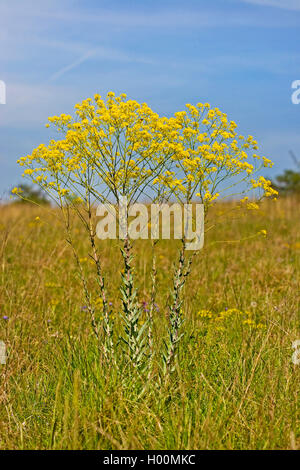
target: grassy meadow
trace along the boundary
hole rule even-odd
[[[264,203],[259,211],[249,211],[247,216],[237,220],[231,219],[207,233],[204,248],[195,258],[191,274],[184,288],[184,332],[174,373],[158,386],[154,375],[141,391],[141,385],[134,377],[106,366],[101,362],[72,252],[65,240],[63,229],[53,209],[36,207],[25,204],[12,204],[0,207],[0,338],[7,346],[7,363],[0,366],[0,449],[300,449],[299,388],[300,366],[292,363],[292,341],[300,339],[299,316],[300,228],[299,199],[290,197]],[[167,304],[174,263],[177,259],[178,241],[160,241],[156,247],[158,279],[157,304],[154,321],[154,342],[158,352],[166,332],[167,320]],[[121,308],[119,284],[122,261],[117,240],[97,241],[105,274],[109,300],[116,309]],[[146,308],[151,288],[151,241],[137,241],[134,246],[135,278],[139,288],[140,300]],[[96,296],[97,289],[94,279],[94,268],[88,255],[88,243],[82,229],[74,224],[73,233],[91,291]],[[267,236],[255,235],[262,229],[267,229]],[[157,354],[154,367],[158,369],[160,358]],[[233,243],[227,241],[241,239],[246,241]],[[116,317],[116,329],[121,328]]]

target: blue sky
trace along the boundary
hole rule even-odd
[[[7,83],[6,105],[0,104],[0,197],[21,181],[21,170],[16,163],[16,159],[29,153],[42,142],[47,143],[50,131],[44,128],[48,116],[71,112],[75,103],[98,92],[103,95],[108,91],[125,92],[131,98],[147,103],[161,114],[170,115],[184,107],[185,103],[209,102],[218,107],[238,123],[241,132],[253,135],[259,140],[261,153],[275,160],[274,169],[267,171],[267,175],[272,176],[293,165],[288,153],[291,148],[300,158],[300,105],[291,104],[292,82],[300,78],[300,0],[158,0],[0,0],[0,79]]]

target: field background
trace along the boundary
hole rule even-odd
[[[151,382],[142,397],[138,393],[134,382],[123,382],[119,376],[100,363],[72,253],[65,241],[61,226],[52,210],[19,204],[0,207],[0,337],[7,345],[8,360],[6,365],[0,365],[0,449],[300,449],[299,392],[300,365],[292,364],[292,341],[300,339],[299,316],[300,229],[299,200],[291,197],[265,203],[259,211],[250,211],[245,219],[231,220],[207,234],[204,250],[195,260],[190,278],[185,287],[184,301],[185,333],[175,371],[170,381],[157,388]],[[165,333],[168,291],[176,254],[177,242],[164,241],[157,245],[158,275],[159,286],[155,319],[156,345],[160,344]],[[118,241],[99,242],[110,300],[116,308],[120,303],[119,283],[121,263]],[[142,241],[135,244],[136,279],[140,289],[141,301],[149,302],[151,259],[150,243]],[[86,250],[85,236],[78,226],[74,232],[89,281],[93,286],[93,269]],[[219,323],[198,314],[202,309],[209,310],[214,317],[226,309],[237,309],[244,314],[233,314]],[[259,235],[239,243],[219,243],[219,241],[244,239],[262,230],[267,229],[267,238]]]

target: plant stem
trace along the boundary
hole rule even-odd
[[[185,240],[183,237],[182,242],[182,246],[180,250],[179,257],[178,268],[175,270],[173,282],[173,289],[171,294],[172,298],[172,303],[169,309],[169,338],[167,342],[165,342],[165,352],[163,353],[164,373],[165,374],[171,370],[171,366],[175,359],[179,342],[183,335],[179,333],[184,320],[182,314],[182,291],[187,278],[190,273],[193,258],[195,253],[191,256],[186,263],[186,249]]]
[[[142,311],[137,298],[137,291],[134,287],[134,281],[132,263],[133,256],[132,258],[131,252],[132,248],[127,234],[124,240],[123,247],[121,250],[124,262],[124,274],[122,274],[122,280],[121,289],[123,309],[124,331],[124,336],[121,338],[126,345],[127,352],[127,356],[131,364],[136,368],[143,369],[145,365],[146,348],[145,341],[145,335],[144,333],[147,322],[140,326],[140,322]]]

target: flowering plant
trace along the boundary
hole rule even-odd
[[[205,215],[216,201],[226,197],[239,197],[237,207],[256,208],[263,197],[273,197],[277,194],[269,181],[259,174],[262,167],[272,167],[272,161],[256,154],[259,145],[252,136],[245,137],[238,135],[236,122],[228,120],[226,114],[208,104],[186,105],[186,110],[178,112],[170,118],[161,117],[146,104],[127,99],[125,93],[117,97],[111,91],[105,100],[96,95],[75,106],[75,116],[65,115],[50,117],[48,126],[53,125],[63,138],[50,141],[48,146],[41,145],[29,155],[18,160],[18,164],[25,167],[24,174],[46,191],[51,199],[57,203],[63,214],[70,244],[76,258],[94,331],[104,358],[109,364],[116,364],[116,345],[111,307],[108,302],[99,251],[97,246],[93,207],[95,203],[106,203],[119,204],[121,198],[126,198],[128,205],[147,195],[150,201],[162,203],[174,199],[181,203],[191,203],[196,200],[203,204]],[[121,279],[121,290],[123,310],[121,316],[124,326],[122,338],[123,350],[128,360],[127,364],[142,373],[147,370],[149,374],[153,355],[152,323],[157,286],[156,281],[155,246],[153,241],[153,257],[151,301],[147,322],[141,323],[142,309],[134,279],[132,249],[128,234],[124,234],[122,252],[124,267]],[[181,327],[183,323],[182,300],[182,290],[190,271],[194,254],[186,259],[186,241],[183,236],[178,265],[175,269],[169,306],[169,330],[162,355],[164,374],[171,370],[181,336]],[[70,228],[70,210],[74,210],[87,231],[91,248],[91,256],[95,265],[103,314],[101,321],[96,319],[95,308],[73,241]],[[255,197],[254,201],[244,194],[252,192]]]

